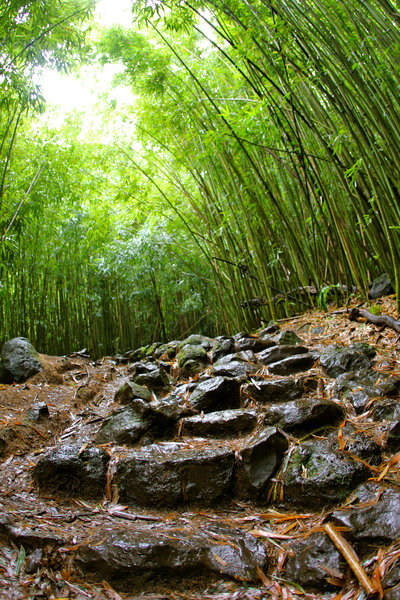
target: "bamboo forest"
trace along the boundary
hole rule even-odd
[[[26,336],[41,353],[64,354],[86,346],[97,357],[152,343],[184,338],[193,333],[217,336],[256,328],[275,319],[288,317],[325,303],[327,295],[358,295],[364,302],[373,279],[386,272],[400,302],[400,8],[397,0],[132,0],[129,18],[124,25],[101,26],[95,21],[96,2],[84,0],[0,0],[0,329],[2,342],[14,336]],[[79,106],[58,121],[43,92],[41,76],[50,70],[82,77],[94,72],[101,81],[107,68],[114,73],[109,89],[99,93],[92,115]],[[128,101],[112,94],[119,85],[126,89]]]

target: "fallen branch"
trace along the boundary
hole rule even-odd
[[[351,545],[347,541],[329,522],[323,525],[324,531],[330,538],[336,547],[345,559],[356,576],[367,595],[367,599],[379,598],[380,594],[369,578],[362,566],[358,557]]]
[[[399,321],[388,315],[375,315],[366,309],[354,308],[349,312],[349,321],[357,321],[357,318],[365,318],[369,322],[380,327],[382,331],[384,328],[388,327],[394,330],[398,333],[400,333],[400,321]]]

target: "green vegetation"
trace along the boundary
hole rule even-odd
[[[296,291],[316,288],[318,301],[324,306],[328,292],[356,287],[365,298],[371,279],[386,271],[400,299],[400,134],[400,66],[399,2],[384,0],[291,0],[213,0],[134,2],[133,25],[91,33],[92,1],[8,0],[0,11],[0,320],[1,340],[25,334],[41,352],[64,353],[86,345],[97,356],[197,332],[216,335],[259,326],[264,321],[308,308],[314,300]],[[65,71],[83,65],[123,64],[115,83],[122,81],[134,92],[130,107],[101,98],[103,135],[84,134],[85,115],[74,114],[56,129],[38,115],[45,107],[33,75],[48,65]]]

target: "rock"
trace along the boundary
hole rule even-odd
[[[191,416],[197,413],[197,410],[189,404],[190,393],[198,387],[198,382],[189,381],[188,383],[179,385],[169,394],[161,399],[153,400],[151,403],[151,408],[159,414],[176,421],[185,416]]]
[[[163,344],[156,349],[154,353],[154,356],[156,359],[164,357],[166,359],[173,359],[176,355],[180,342],[175,340],[164,344]]]
[[[354,460],[345,453],[337,449],[337,437],[336,441],[329,439],[306,441],[298,446],[291,457],[289,466],[284,476],[284,492],[286,501],[297,509],[303,508],[308,509],[312,506],[314,510],[343,501],[355,488],[359,484],[370,476],[370,470],[361,462]]]
[[[384,600],[400,600],[400,585],[396,585],[396,586],[386,590],[386,585],[385,587]],[[385,583],[385,580],[383,580],[383,583]]]
[[[128,407],[122,408],[115,411],[108,417],[104,421],[96,437],[96,443],[101,444],[111,442],[134,445],[144,434],[148,434],[154,438],[164,437],[172,434],[177,417],[162,410],[163,406],[161,401],[156,401],[149,404],[141,399],[135,398]]]
[[[121,457],[117,465],[117,478],[120,500],[130,505],[163,507],[162,506],[176,507],[189,503],[195,503],[209,506],[231,498],[230,493],[234,467],[234,452],[228,448],[209,445],[206,449],[203,442],[197,448],[192,444],[166,442],[147,446],[139,451],[135,450],[129,451]]]
[[[66,541],[59,535],[55,535],[51,533],[47,533],[38,526],[37,528],[28,526],[26,521],[19,522],[4,513],[0,513],[0,537],[3,541],[5,539],[19,546],[23,545],[25,548],[48,547],[55,547],[60,546]]]
[[[353,501],[350,507],[334,511],[332,517],[338,524],[350,528],[348,536],[359,543],[382,544],[389,544],[400,537],[400,489],[396,486],[369,481],[357,488],[352,496]]]
[[[400,407],[397,401],[388,399],[375,402],[371,414],[372,418],[382,424],[382,428],[386,434],[385,436],[386,446],[391,450],[397,452],[400,448]]]
[[[109,460],[109,456],[103,449],[92,446],[85,447],[80,445],[64,445],[57,449],[52,450],[40,458],[34,470],[34,478],[41,491],[72,497],[79,497],[91,499],[101,499],[105,490],[107,469]]]
[[[0,383],[10,384],[14,382],[18,383],[25,381],[42,370],[42,366],[40,362],[38,353],[29,341],[23,337],[17,337],[6,342],[2,347],[0,363]]]
[[[43,551],[40,547],[34,550],[27,556],[25,566],[25,572],[29,574],[33,574],[41,565],[43,557]]]
[[[103,444],[111,442],[115,442],[121,444],[134,444],[151,428],[151,420],[148,413],[146,416],[138,414],[134,407],[128,406],[115,411],[108,417],[104,421],[96,437],[96,443]]]
[[[222,337],[218,338],[212,348],[211,357],[211,362],[214,363],[219,359],[225,355],[233,353],[235,350],[235,343],[232,337]]]
[[[217,361],[211,369],[212,376],[223,376],[243,380],[250,375],[255,373],[259,368],[259,366],[256,362],[256,356],[250,351],[230,354],[223,357]]]
[[[50,416],[49,410],[47,405],[45,402],[41,402],[32,406],[27,412],[27,418],[33,421],[37,422]]]
[[[350,371],[358,371],[362,369],[369,369],[376,354],[376,350],[367,344],[361,343],[354,343],[347,347],[336,345],[331,345],[324,349],[320,357],[320,364],[325,370],[329,377],[336,377]]]
[[[378,465],[381,461],[381,448],[372,438],[352,424],[346,422],[346,425],[341,428],[341,433],[343,450],[352,455],[373,465]],[[334,431],[327,436],[334,447],[338,442],[338,431]]]
[[[210,437],[214,438],[238,436],[241,434],[251,431],[257,425],[257,412],[253,410],[238,409],[220,411],[184,418],[182,424],[181,435],[187,436]]]
[[[285,579],[296,583],[309,590],[318,592],[321,590],[332,589],[332,585],[326,581],[329,576],[327,571],[324,567],[340,572],[341,568],[342,558],[339,552],[335,547],[327,535],[321,532],[315,532],[303,539],[290,544],[288,548],[288,557],[285,566]]]
[[[235,349],[237,352],[249,350],[253,351],[255,353],[260,352],[271,347],[276,346],[276,344],[274,341],[260,338],[245,337],[241,338],[235,342]]]
[[[102,530],[88,542],[79,546],[76,556],[76,562],[84,572],[95,573],[99,581],[106,579],[114,587],[120,591],[129,591],[129,586],[138,581],[155,577],[165,577],[169,582],[175,578],[181,578],[214,574],[230,577],[240,580],[257,581],[258,577],[257,569],[267,569],[267,555],[262,545],[251,535],[241,530],[218,526],[211,522],[204,522],[199,528],[162,524],[155,529],[148,526],[135,526],[135,529],[109,528]]]
[[[146,357],[151,358],[155,352],[162,344],[161,342],[154,342],[153,344],[144,346],[132,351],[132,350],[126,352],[123,357],[125,360],[132,361],[136,361],[139,359],[145,359]]]
[[[199,345],[189,344],[185,344],[179,351],[177,355],[178,366],[180,369],[184,369],[188,373],[194,373],[199,371],[206,366],[208,362],[208,358],[207,353],[203,346]]]
[[[305,354],[290,356],[289,357],[274,363],[268,365],[269,373],[276,375],[286,376],[306,371],[312,368],[318,360],[319,356],[316,352],[309,353]]]
[[[198,334],[192,334],[179,343],[179,351],[187,345],[202,346],[206,351],[210,350],[215,340],[206,336]]]
[[[394,290],[387,274],[383,272],[383,274],[375,279],[374,280],[368,295],[370,299],[375,299],[380,298],[384,296],[390,295],[394,293]]]
[[[385,590],[384,598],[392,600],[400,600],[400,559],[398,558],[389,568],[388,572],[385,575],[382,580],[382,585]],[[385,588],[394,588],[389,591]]]
[[[267,327],[261,330],[259,334],[261,338],[262,337],[269,336],[280,331],[280,326],[274,322],[270,322]]]
[[[271,348],[264,350],[258,354],[258,360],[265,366],[266,366],[292,356],[306,354],[310,351],[305,346],[289,345],[278,345]]]
[[[342,394],[351,401],[357,413],[362,412],[370,399],[379,396],[384,396],[397,395],[400,387],[400,379],[397,377],[374,371],[369,368],[365,368],[355,372],[352,371],[338,376],[333,391],[334,394]]]
[[[299,338],[296,333],[290,330],[286,330],[278,334],[275,338],[276,343],[280,345],[291,346],[303,345],[304,341]]]
[[[267,403],[284,402],[300,398],[306,390],[310,390],[315,389],[317,382],[303,377],[297,378],[292,377],[288,378],[265,379],[257,376],[251,378],[251,383],[246,383],[241,386],[241,396],[246,399],[251,399],[261,403]]]
[[[7,441],[2,437],[0,437],[0,456],[3,456],[5,453],[7,449]]]
[[[237,333],[233,336],[233,339],[235,342],[241,339],[245,338],[249,338],[250,336],[248,332],[246,331],[241,331]]]
[[[133,364],[129,369],[132,374],[133,381],[141,386],[146,386],[151,390],[160,390],[169,388],[169,380],[166,373],[152,361],[141,361]]]
[[[343,409],[336,403],[330,400],[321,400],[310,398],[304,398],[269,406],[264,418],[265,425],[274,425],[280,427],[284,430],[291,431],[297,428],[308,428],[314,426],[322,427],[330,426],[338,422],[343,416]]]
[[[280,466],[284,455],[288,447],[288,443],[285,437],[273,427],[268,427],[258,434],[242,441],[236,452],[235,489],[235,495],[244,500],[266,500],[266,492],[271,478],[276,472]]]
[[[136,398],[144,399],[146,402],[150,402],[152,398],[152,393],[149,389],[145,387],[130,381],[127,381],[119,388],[115,394],[114,399],[117,403],[118,402],[123,405],[129,404],[130,402]]]
[[[220,376],[215,377],[211,377],[200,382],[190,396],[188,400],[188,405],[196,412],[202,412],[206,413],[228,409],[240,408],[240,383],[234,379]]]

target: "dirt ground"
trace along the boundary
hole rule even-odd
[[[287,585],[279,577],[280,564],[283,560],[279,539],[288,534],[288,519],[277,519],[268,525],[275,528],[276,539],[265,540],[278,575],[272,580],[261,573],[258,585],[232,581],[193,579],[182,584],[175,581],[172,588],[166,581],[151,581],[128,594],[117,593],[107,582],[87,581],[71,568],[70,554],[74,547],[93,533],[100,524],[119,522],[132,527],[134,522],[117,516],[119,507],[107,500],[97,504],[82,501],[46,497],[37,493],[32,478],[32,468],[41,454],[51,446],[80,440],[83,444],[93,438],[103,419],[116,407],[113,396],[127,376],[126,367],[110,356],[95,362],[78,353],[70,356],[56,357],[40,355],[44,370],[25,383],[0,386],[0,533],[4,540],[0,547],[0,597],[10,600],[27,599],[119,599],[131,600],[141,598],[149,600],[195,598],[233,599],[248,598],[318,598]],[[315,311],[280,322],[281,329],[294,331],[308,346],[321,347],[331,343],[346,344],[354,342],[368,342],[379,351],[375,369],[400,376],[399,349],[399,335],[391,329],[380,331],[376,326],[363,322],[351,322],[345,309],[330,307],[329,312]],[[35,568],[34,560],[22,543],[15,543],[6,536],[2,527],[2,514],[17,517],[29,538],[33,522],[43,541],[44,557],[39,568]],[[259,510],[250,505],[236,502],[229,511],[207,511],[207,516],[253,532],[265,520],[267,509]],[[197,511],[176,514],[163,511],[135,511],[136,515],[178,523],[185,519],[195,523],[204,513]],[[298,516],[295,528],[290,528],[290,535],[300,536],[319,523],[320,515]],[[389,297],[375,302],[383,313],[396,317],[394,298]],[[358,584],[354,583],[352,595],[332,594],[332,598],[355,599],[360,590]],[[52,540],[61,538],[69,543],[59,551],[50,550]],[[323,372],[316,365],[315,373],[324,381]],[[399,551],[392,548],[386,552]]]

